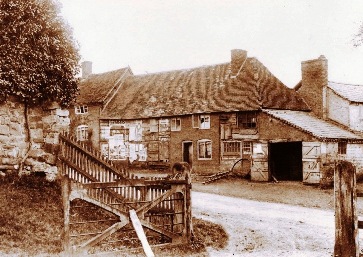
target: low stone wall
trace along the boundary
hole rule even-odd
[[[57,173],[56,162],[56,155],[58,147],[58,136],[60,132],[68,131],[70,122],[69,115],[69,111],[60,109],[57,104],[53,104],[44,108],[30,108],[28,111],[28,117],[30,132],[30,139],[28,137],[26,127],[26,120],[24,112],[24,105],[10,100],[0,105],[0,170],[18,170],[21,162],[26,155],[30,140],[31,139],[31,143],[30,150],[24,164],[23,172],[27,173],[36,172],[45,172],[48,179],[52,179],[56,177]]]

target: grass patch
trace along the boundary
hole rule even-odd
[[[63,218],[59,185],[54,182],[47,182],[45,178],[34,175],[19,177],[15,174],[8,175],[0,181],[0,236],[2,240],[0,240],[0,248],[2,252],[7,254],[18,253],[24,251],[30,255],[35,255],[43,253],[51,254],[61,252],[61,237]]]
[[[0,179],[0,255],[6,254],[20,256],[33,256],[37,255],[48,256],[55,256],[60,254],[62,250],[62,243],[61,238],[63,227],[63,217],[61,193],[61,188],[58,182],[50,182],[46,181],[45,177],[33,174],[32,175],[19,177],[15,174],[9,174]],[[209,256],[205,251],[205,247],[222,248],[227,244],[228,236],[221,226],[207,221],[193,218],[194,237],[190,245],[162,247],[155,250],[157,255],[168,256]]]

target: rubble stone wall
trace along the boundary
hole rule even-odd
[[[8,170],[18,170],[21,162],[26,155],[23,172],[29,173],[34,172],[45,172],[48,179],[53,179],[57,176],[56,156],[59,140],[59,133],[64,132],[68,132],[70,122],[69,115],[69,111],[61,109],[57,104],[52,104],[46,107],[29,108],[28,113],[28,119],[30,131],[30,137],[29,139],[26,127],[25,109],[24,105],[13,100],[8,100],[7,102],[0,104],[0,172]],[[29,145],[30,143],[30,150],[27,155]]]

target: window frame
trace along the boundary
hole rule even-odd
[[[177,118],[171,118],[170,123],[171,123],[170,128],[171,126],[171,131],[181,131],[181,118],[175,117]],[[179,126],[178,124],[179,122]]]
[[[342,142],[338,142],[338,154],[341,155],[346,155],[347,153],[347,142],[341,141]]]
[[[252,155],[253,151],[253,145],[252,141],[243,141],[241,146],[242,154],[251,155]],[[248,144],[250,145],[246,147],[246,144]],[[247,151],[246,149],[248,148],[249,150]]]
[[[76,131],[76,135],[77,141],[83,142],[88,140],[89,133],[88,132],[89,127],[86,125],[79,125],[78,127],[77,125]]]
[[[222,141],[222,158],[230,158],[241,157],[242,151],[242,142],[237,140],[225,140],[227,141]],[[230,149],[237,149],[238,147],[238,151],[230,151]],[[238,146],[233,146],[233,144],[237,145],[238,143]]]
[[[88,106],[86,105],[77,105],[79,106],[75,106],[75,114],[87,114],[88,112]]]
[[[256,129],[257,127],[257,112],[253,111],[249,111],[247,112],[239,112],[237,115],[237,127],[241,129]]]
[[[211,115],[207,114],[202,114],[194,115],[193,113],[192,118],[192,126],[193,128],[204,129],[210,129],[211,127]],[[207,119],[207,122],[203,121],[202,123],[202,119]],[[202,125],[205,124],[207,125]]]
[[[198,160],[212,160],[213,155],[212,140],[208,139],[202,139],[197,141],[197,156]],[[201,149],[201,145],[205,147],[204,155],[202,157],[200,154]],[[210,149],[210,155],[208,155],[208,149]]]

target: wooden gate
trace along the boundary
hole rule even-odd
[[[268,158],[268,143],[266,142],[262,142],[258,143],[254,143],[253,147],[253,151],[251,169],[251,180],[256,181],[268,181],[269,179]]]
[[[302,142],[302,151],[303,173],[303,183],[314,184],[319,183],[320,181],[320,162],[321,148],[321,144],[318,142]]]
[[[127,246],[137,247],[146,242],[140,236],[140,231],[135,231],[135,213],[143,228],[142,234],[151,244],[170,243],[174,244],[187,243],[191,240],[191,191],[190,170],[184,166],[183,172],[167,178],[140,178],[131,175],[124,169],[119,169],[110,161],[105,159],[95,150],[88,148],[65,135],[60,135],[60,143],[61,147],[59,155],[60,165],[60,171],[63,176],[62,190],[64,210],[64,250],[68,254],[91,251],[97,245],[100,250],[115,249],[121,249]],[[107,240],[104,246],[99,245]]]

